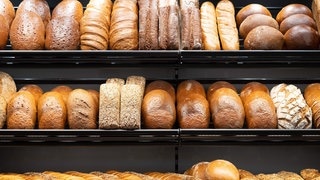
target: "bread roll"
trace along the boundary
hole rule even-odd
[[[205,90],[202,84],[199,82],[195,80],[184,80],[178,84],[177,91],[177,101],[180,101],[184,99],[188,95],[194,94],[198,94],[206,98],[206,95]]]
[[[261,14],[266,15],[272,17],[272,15],[270,11],[264,6],[260,4],[254,3],[250,3],[252,4],[249,4],[240,9],[236,15],[236,18],[237,26],[240,27],[241,23],[249,16],[253,14]]]
[[[206,98],[199,94],[193,93],[188,95],[183,99],[177,101],[177,114],[179,126],[181,128],[190,128],[194,129],[199,128],[207,128],[209,127],[210,119],[210,115],[209,104]]]
[[[39,86],[35,84],[28,84],[26,85],[25,85],[18,90],[21,91],[29,91],[34,97],[37,105],[38,102],[38,99],[42,96],[43,92],[42,88]]]
[[[166,1],[158,0],[159,12],[159,48],[165,50],[176,50],[180,48],[180,14],[178,2],[177,0],[168,0]]]
[[[7,45],[9,34],[9,26],[7,21],[4,16],[0,14],[0,50],[5,49],[6,45]]]
[[[7,119],[7,103],[5,99],[5,98],[0,95],[0,129],[4,127],[6,123]]]
[[[206,170],[208,166],[209,162],[205,162],[203,161],[195,164],[183,174],[186,174],[192,176],[196,179],[205,180],[207,180],[206,171]]]
[[[232,2],[228,0],[220,0],[216,6],[216,11],[218,30],[222,49],[225,50],[239,50],[239,38],[238,31],[235,18],[235,10],[234,6]]]
[[[45,0],[23,0],[19,5],[17,9],[16,14],[18,17],[19,13],[20,13],[24,11],[31,11],[38,14],[42,19],[45,27],[47,25],[51,18],[51,11],[48,2]]]
[[[7,128],[10,129],[34,129],[36,125],[36,115],[37,111],[36,104],[34,97],[30,92],[26,91],[21,91],[14,93],[8,102],[7,107]]]
[[[311,49],[315,50],[319,48],[319,43],[320,41],[318,32],[311,27],[307,25],[301,24],[302,25],[297,25],[291,28],[284,34],[285,46],[288,49],[300,50]]]
[[[0,72],[0,96],[4,97],[7,102],[9,101],[11,97],[17,90],[16,84],[13,78],[8,73],[1,71]]]
[[[209,101],[211,115],[214,127],[217,128],[222,128],[226,129],[235,128],[242,128],[244,124],[245,118],[245,113],[243,105],[241,100],[237,92],[229,88],[219,88],[219,89],[215,91],[211,97],[212,98],[207,100]]]
[[[96,120],[97,115],[97,113],[96,115],[97,110],[93,108],[96,108],[94,100],[92,96],[87,90],[81,89],[74,89],[69,95],[67,103],[67,118],[68,124],[71,129],[93,129],[97,128],[97,118]]]
[[[140,0],[138,1],[139,9],[139,49],[142,50],[154,50],[159,49],[158,34],[159,19],[158,8],[158,0]]]
[[[12,22],[15,17],[15,10],[13,5],[11,1],[9,0],[0,0],[0,15],[4,16],[4,20],[5,18],[7,22],[9,27],[10,27]],[[3,22],[5,21],[0,21]]]
[[[147,93],[143,99],[142,106],[142,117],[144,124],[145,128],[162,129],[169,129],[173,128],[174,125],[176,120],[176,111],[175,104],[170,95],[167,91],[161,89],[157,89],[151,91]]]
[[[313,124],[315,128],[320,128],[320,95],[319,97],[320,89],[320,84],[318,83],[312,83],[307,86],[304,91],[304,97],[308,105],[311,109],[312,110],[312,114]]]
[[[57,17],[51,20],[47,26],[46,31],[45,48],[51,50],[75,50],[79,49],[80,39],[80,35],[79,24],[74,18],[67,16],[63,16],[65,17]]]
[[[79,23],[83,15],[83,6],[80,1],[76,0],[64,0],[62,1],[56,5],[52,11],[52,17],[50,18],[55,19],[61,17],[72,17]]]
[[[201,31],[202,35],[203,49],[206,50],[219,50],[221,49],[217,26],[217,22],[216,13],[215,7],[213,3],[209,1],[207,1],[201,4],[200,11]]]
[[[311,17],[312,17],[312,12],[310,8],[303,4],[293,3],[288,5],[287,5],[282,8],[278,13],[276,17],[276,19],[280,25],[282,21],[288,17],[294,14],[305,14]]]
[[[199,0],[180,0],[180,5],[181,25],[181,49],[189,50],[196,49],[201,49],[202,47],[201,26],[200,17]]]
[[[139,44],[138,19],[138,9],[137,0],[115,0],[113,6],[111,17],[110,36],[110,49],[115,50],[134,50],[138,49]]]
[[[277,29],[269,26],[262,25],[255,28],[250,31],[247,35],[244,41],[244,49],[251,50],[281,50],[284,44],[284,37],[282,33]]]
[[[63,96],[63,99],[65,103],[67,103],[68,97],[72,90],[73,90],[70,86],[64,85],[59,85],[51,89],[51,91],[58,92]]]
[[[17,50],[39,50],[44,49],[45,41],[45,27],[43,22],[40,16],[37,14],[31,11],[25,11],[22,13],[20,13],[20,15],[15,17],[13,21],[12,22],[9,35],[11,46],[12,44],[12,49]]]
[[[275,19],[270,16],[262,14],[254,14],[249,16],[240,24],[239,30],[240,36],[244,38],[245,39],[247,35],[250,31],[256,27],[263,25],[269,26],[275,28],[275,29],[279,29],[279,27],[278,23]]]
[[[174,89],[173,85],[166,81],[162,80],[157,80],[153,81],[148,84],[147,85],[145,90],[145,94],[146,94],[151,91],[153,90],[160,89],[168,92],[174,102],[175,102],[176,96],[175,91],[175,87]]]
[[[210,162],[208,163],[206,173],[207,179],[221,179],[236,180],[240,180],[240,177],[239,172],[237,168],[234,164],[229,161],[221,159],[217,159]]]
[[[211,99],[212,99],[212,95],[213,95],[215,91],[221,88],[229,88],[235,91],[236,93],[237,91],[237,89],[230,83],[226,81],[217,81],[213,83],[208,87],[208,89],[206,95],[208,100]]]
[[[304,24],[309,26],[316,30],[317,30],[317,27],[314,19],[311,17],[307,15],[303,14],[295,14],[293,15],[292,15],[283,20],[280,25],[280,31],[284,34],[291,28],[294,26]]]
[[[290,84],[288,85],[283,83],[273,87],[270,92],[271,97],[276,108],[277,108],[278,126],[279,129],[308,129],[312,127],[312,113],[311,109],[307,104],[299,88],[294,85]]]
[[[38,125],[39,129],[64,129],[66,125],[67,113],[67,111],[66,106],[64,102],[63,97],[60,93],[52,91],[51,91],[44,93],[40,98],[37,106],[38,112]]]

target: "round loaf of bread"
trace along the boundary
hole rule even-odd
[[[197,94],[198,94],[206,98],[206,95],[205,90],[202,84],[199,82],[195,80],[184,80],[178,84],[177,91],[177,101],[184,100],[188,95]]]
[[[209,163],[210,162],[206,162],[202,161],[204,162],[199,162],[195,164],[189,169],[183,174],[185,174],[190,175],[194,177],[196,179],[204,180],[207,179],[206,174],[206,170]]]
[[[177,114],[179,126],[181,128],[195,128],[193,129],[200,128],[207,128],[209,127],[210,119],[210,115],[209,104],[207,100],[204,96],[199,94],[194,93],[187,96],[183,99],[177,101]]]
[[[212,95],[213,95],[215,91],[221,88],[229,88],[235,91],[236,92],[237,92],[237,88],[236,90],[235,86],[228,82],[224,81],[217,81],[213,83],[208,87],[207,92],[207,98],[208,100],[212,99]]]
[[[37,105],[38,102],[38,99],[42,96],[43,92],[42,88],[39,86],[35,84],[28,84],[26,85],[25,85],[18,90],[21,91],[29,91],[34,97]]]
[[[236,20],[238,28],[244,20],[249,16],[253,14],[263,14],[272,17],[272,15],[270,11],[264,6],[260,4],[254,3],[250,4],[249,4],[240,9],[236,15]]]
[[[9,34],[9,26],[7,21],[4,16],[0,14],[0,50],[5,49],[6,45],[7,45]]]
[[[244,124],[245,118],[245,113],[243,105],[241,100],[238,94],[233,90],[229,88],[219,88],[219,89],[215,91],[213,95],[212,94],[211,99],[208,99],[210,107],[211,116],[212,118],[213,124],[215,128],[234,129],[242,128]]]
[[[83,6],[80,1],[76,0],[63,0],[55,6],[52,12],[51,17],[53,19],[60,17],[73,17],[79,24],[83,14]]]
[[[53,50],[75,50],[79,49],[80,41],[80,29],[79,24],[74,18],[65,16],[67,17],[58,17],[54,19],[51,20],[47,26],[46,31],[46,36],[45,45],[46,49]]]
[[[281,50],[283,46],[284,42],[284,37],[282,33],[277,29],[269,26],[262,25],[254,28],[248,33],[244,41],[244,49],[251,50]]]
[[[8,73],[0,71],[0,96],[4,97],[7,103],[9,101],[11,97],[17,90],[16,84],[14,80]]]
[[[23,14],[23,11],[31,11],[38,14],[42,19],[45,26],[45,28],[51,18],[51,11],[47,1],[45,0],[23,0],[19,5],[16,12],[17,17],[22,11]]]
[[[10,129],[34,129],[36,125],[36,117],[37,109],[34,97],[30,92],[26,91],[19,91],[15,93],[14,93],[7,104],[7,128]]]
[[[309,16],[304,14],[295,14],[293,15],[292,15],[283,20],[280,25],[280,31],[284,34],[291,28],[294,26],[304,24],[309,26],[316,30],[317,28],[315,20]]]
[[[39,129],[64,129],[66,125],[67,114],[67,110],[61,94],[57,92],[50,91],[45,93],[40,97],[40,98],[38,102],[38,125]]]
[[[97,128],[97,111],[95,108],[95,104],[94,99],[90,93],[86,90],[82,89],[74,89],[69,95],[67,103],[67,119],[69,127],[69,128],[74,129],[93,129]]]
[[[0,15],[3,15],[7,22],[9,27],[10,27],[12,22],[15,17],[15,10],[13,5],[10,0],[1,0],[0,3]],[[2,20],[1,22],[3,22]]]
[[[176,95],[175,92],[175,87],[174,89],[173,85],[166,81],[162,80],[155,80],[148,84],[147,85],[145,89],[145,94],[146,94],[151,91],[157,89],[161,89],[167,91],[171,97],[174,102],[175,102]]]
[[[69,95],[73,89],[69,86],[65,85],[59,85],[57,86],[52,89],[51,90],[51,91],[58,92],[63,96],[63,99],[66,104],[67,102],[67,98],[68,100]]]
[[[7,119],[7,103],[5,99],[5,98],[0,95],[0,128],[3,128],[5,126]]]
[[[277,20],[280,25],[282,21],[288,17],[294,14],[305,14],[311,17],[313,17],[311,9],[305,5],[303,4],[294,3],[287,5],[282,8],[278,13],[276,17],[276,21]]]
[[[246,38],[247,34],[254,28],[259,26],[264,25],[272,27],[276,29],[279,29],[279,26],[277,21],[272,17],[267,15],[261,14],[253,14],[249,16],[240,24],[239,31],[240,35],[242,38]]]
[[[300,50],[311,49],[319,49],[319,35],[317,31],[311,27],[307,25],[301,24],[302,25],[297,25],[291,28],[284,34],[285,46],[288,49]]]
[[[19,15],[15,17],[11,25],[9,36],[10,36],[10,40],[12,47],[12,49],[17,50],[39,50],[44,49],[45,37],[45,27],[43,22],[40,16],[37,14],[31,11],[24,11],[19,14]]]
[[[234,164],[229,161],[221,159],[217,159],[210,162],[209,163],[206,170],[207,179],[212,179],[231,180],[240,180],[240,177],[239,172],[237,168]]]
[[[249,96],[253,91],[262,91],[268,94],[269,94],[269,90],[267,86],[259,82],[253,81],[251,82],[250,82],[246,84],[242,87],[240,95],[241,99],[246,99],[248,95]]]
[[[142,104],[142,117],[144,124],[145,128],[162,129],[172,129],[176,121],[176,113],[175,104],[170,95],[167,91],[160,89],[156,89],[149,92],[144,96]]]

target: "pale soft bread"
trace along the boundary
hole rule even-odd
[[[0,128],[3,128],[5,126],[7,119],[7,103],[4,97],[0,96]]]
[[[201,19],[200,17],[201,25],[201,31],[202,35],[203,49],[206,50],[221,50],[219,36],[217,27],[217,23],[216,12],[215,7],[213,3],[209,1],[207,1],[201,4],[200,11]]]
[[[16,84],[12,76],[5,72],[1,71],[0,72],[0,95],[5,98],[6,101],[8,102],[11,97],[17,90]]]
[[[235,10],[234,6],[232,2],[228,0],[220,0],[216,6],[216,12],[218,28],[219,35],[222,49],[225,50],[239,50],[240,48],[238,31],[235,18]]]
[[[25,85],[18,90],[21,91],[29,91],[34,97],[37,105],[38,101],[38,100],[42,95],[44,93],[42,88],[38,85],[34,84],[28,84],[26,85]]]

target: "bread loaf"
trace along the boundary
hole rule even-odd
[[[234,164],[229,161],[221,159],[217,159],[210,162],[209,163],[207,166],[206,173],[207,179],[221,179],[236,180],[240,180],[240,177],[239,172],[237,168]]]
[[[177,92],[176,97],[177,95],[177,101],[181,101],[182,100],[187,96],[191,94],[198,94],[206,98],[206,95],[205,90],[202,84],[199,82],[195,80],[185,80],[179,83],[177,88]]]
[[[7,22],[9,27],[10,27],[13,20],[15,16],[15,10],[13,5],[11,1],[9,0],[1,0],[0,3],[0,15],[4,16],[4,20],[5,18]],[[3,22],[5,21],[0,21]]]
[[[312,113],[311,109],[307,104],[299,88],[298,89],[295,85],[282,83],[273,87],[270,92],[271,97],[275,106],[277,110],[278,124],[278,129],[308,129],[312,127]]]
[[[304,24],[300,24],[293,27],[288,30],[287,31],[284,35],[284,37],[285,45],[286,49],[303,50],[308,49],[312,49],[314,50],[319,49],[319,43],[320,41],[318,32],[316,30],[309,26]]]
[[[238,50],[240,49],[239,44],[239,38],[238,31],[235,18],[235,10],[234,6],[232,2],[228,0],[220,0],[216,6],[216,11],[218,30],[222,49],[225,50]]]
[[[307,6],[303,4],[293,3],[285,6],[280,10],[276,16],[276,19],[280,25],[282,21],[288,17],[294,14],[305,14],[311,17],[312,17],[312,13],[311,9]]]
[[[69,86],[65,85],[59,85],[51,89],[51,91],[58,92],[63,96],[63,99],[66,105],[68,98],[68,97],[70,93],[73,89]]]
[[[6,123],[7,119],[7,103],[5,99],[5,98],[0,95],[0,129],[4,127]]]
[[[64,173],[66,174],[74,176],[83,178],[87,180],[89,179],[94,180],[102,180],[104,179],[96,175],[88,173],[85,173],[77,171],[68,171]]]
[[[222,88],[229,88],[235,91],[237,91],[237,89],[230,83],[226,81],[217,81],[213,83],[208,87],[206,95],[207,97],[207,99],[211,99],[214,92],[219,89]]]
[[[270,11],[264,6],[260,4],[256,3],[253,3],[249,4],[240,9],[236,15],[236,22],[238,27],[240,27],[241,23],[249,16],[255,14],[261,14],[266,15],[272,17],[272,15]]]
[[[45,41],[45,27],[43,22],[40,16],[37,14],[31,11],[23,11],[25,12],[21,13],[17,16],[16,15],[14,19],[12,22],[9,35],[11,46],[12,44],[12,49],[17,50],[39,50],[44,49]]]
[[[311,27],[316,30],[317,30],[317,27],[314,19],[311,17],[307,15],[303,14],[295,14],[293,15],[292,15],[283,20],[280,25],[280,31],[284,34],[291,28],[297,25],[301,25],[302,24],[307,25]]]
[[[196,49],[201,49],[202,47],[201,26],[200,17],[199,0],[180,0],[180,4],[181,24],[181,49],[189,50]]]
[[[81,49],[84,50],[104,50],[108,49],[109,40],[110,16],[111,16],[112,4],[113,4],[111,0],[101,0],[103,1],[95,0],[90,0],[86,7],[86,10],[85,10],[80,22],[81,44]]]
[[[154,50],[159,49],[158,34],[159,19],[158,0],[140,0],[138,1],[139,9],[139,49],[142,50]]]
[[[315,128],[320,128],[320,95],[319,97],[320,89],[320,84],[318,83],[312,83],[307,86],[304,91],[304,97],[306,101],[306,102],[311,109],[312,110],[312,114],[313,124]]]
[[[114,2],[112,11],[111,16],[110,37],[109,42],[110,40],[110,49],[115,50],[134,50],[138,49],[139,44],[138,15],[138,9],[137,0],[115,0]]]
[[[281,50],[284,44],[284,37],[282,33],[277,29],[269,26],[263,25],[254,28],[249,32],[244,40],[244,49],[251,50]]]
[[[5,49],[6,46],[8,41],[9,33],[9,26],[7,21],[8,20],[4,18],[6,17],[0,14],[0,50]]]
[[[56,5],[52,11],[52,17],[50,18],[55,19],[61,17],[71,17],[73,18],[79,23],[83,15],[83,6],[80,1],[76,0],[63,0]]]
[[[199,162],[195,164],[184,173],[185,174],[192,176],[196,179],[205,180],[207,179],[206,173],[209,162],[207,162],[201,161],[203,162]]]
[[[145,94],[146,94],[153,90],[160,89],[168,92],[174,102],[175,102],[176,96],[175,91],[175,87],[174,89],[173,85],[166,81],[162,80],[156,80],[154,81],[153,81],[148,84],[147,85],[145,89]]]
[[[317,27],[317,31],[319,31],[320,29],[320,0],[312,0],[312,7],[311,5],[312,11],[312,16],[316,22]]]
[[[301,175],[303,179],[313,179],[318,180],[320,177],[320,173],[318,169],[308,168],[304,169],[303,168],[300,172],[300,176]]]
[[[169,129],[173,128],[174,125],[176,120],[176,113],[175,104],[170,95],[167,91],[161,89],[157,89],[151,91],[147,93],[143,99],[142,106],[142,119],[146,128],[161,129]]]
[[[37,111],[36,104],[34,97],[30,92],[26,91],[21,91],[14,93],[8,102],[7,107],[7,128],[10,129],[32,129],[36,127],[36,115]]]
[[[90,172],[90,174],[93,174],[100,177],[105,180],[121,180],[120,177],[117,176],[117,175],[105,173],[97,171],[92,171],[94,172]]]
[[[17,91],[16,83],[15,82],[11,75],[8,74],[8,73],[1,71],[0,72],[0,96],[2,96],[8,102],[13,94]]]
[[[189,175],[177,173],[167,172],[146,172],[148,173],[144,173],[146,174],[154,178],[154,179],[161,180],[172,180],[170,179],[175,180],[191,180],[195,179],[195,178]]]
[[[159,48],[165,50],[176,50],[180,48],[180,18],[178,1],[176,0],[169,0],[165,1],[161,0],[158,0],[159,16]]]
[[[42,88],[39,86],[35,84],[28,84],[26,85],[25,85],[18,90],[21,91],[28,91],[34,96],[36,103],[37,105],[38,103],[38,99],[42,96],[43,92]]]
[[[245,99],[254,91],[262,91],[268,94],[269,94],[269,90],[267,86],[259,82],[253,81],[251,82],[250,82],[246,84],[242,87],[241,94],[240,92],[241,99]]]
[[[81,89],[74,89],[69,95],[67,103],[67,119],[69,127],[69,128],[74,129],[93,129],[97,128],[97,118],[96,120],[97,115],[97,111],[95,108],[95,104],[94,100],[92,96],[87,90]]]
[[[40,98],[37,105],[38,113],[38,125],[39,129],[63,129],[66,127],[67,111],[65,103],[63,99],[63,97],[60,93],[52,91],[51,91],[44,93]]]
[[[75,180],[85,180],[85,178],[80,177],[72,175],[65,173],[58,172],[52,171],[44,171],[43,173],[51,176],[53,180],[54,179],[68,179],[72,180],[70,179]]]
[[[215,7],[213,3],[209,1],[207,1],[201,4],[200,11],[201,31],[202,35],[203,49],[206,50],[219,50],[221,49],[217,26],[217,22],[216,13]]]

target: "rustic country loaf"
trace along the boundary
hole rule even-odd
[[[315,128],[320,128],[320,95],[319,97],[320,89],[320,84],[318,83],[312,83],[307,86],[304,91],[304,97],[308,105],[311,109],[312,110],[312,114],[313,124]]]
[[[18,90],[21,91],[29,91],[34,97],[37,105],[38,101],[38,100],[42,95],[44,93],[42,88],[39,86],[35,84],[27,84],[25,85]]]
[[[8,102],[13,94],[17,91],[16,83],[15,82],[12,76],[5,72],[0,71],[0,95]]]

